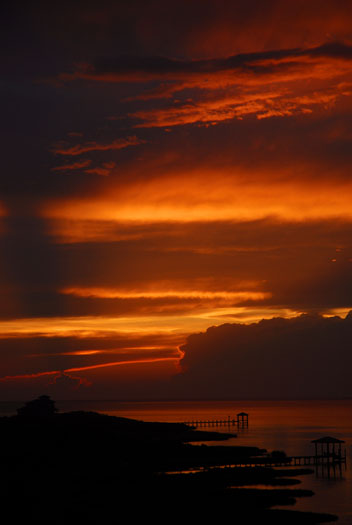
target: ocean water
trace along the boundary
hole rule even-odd
[[[241,445],[256,446],[269,450],[283,450],[289,455],[314,455],[314,446],[310,441],[325,436],[332,436],[345,441],[343,448],[347,453],[347,465],[329,472],[320,468],[315,474],[299,477],[302,483],[297,488],[313,490],[315,494],[312,498],[299,498],[294,508],[300,510],[331,513],[339,516],[339,525],[352,525],[352,400],[343,400],[339,401],[217,401],[129,402],[107,401],[68,401],[56,402],[60,411],[83,410],[91,410],[111,415],[133,418],[148,421],[159,421],[180,422],[194,420],[205,420],[235,418],[237,413],[244,411],[249,414],[249,424],[247,429],[237,429],[237,427],[217,427],[210,429],[224,432],[237,433],[237,437],[224,442],[224,445]],[[0,403],[0,415],[12,415],[21,403]]]

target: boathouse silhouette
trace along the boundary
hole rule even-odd
[[[339,462],[344,459],[342,455],[341,445],[345,441],[330,436],[326,436],[312,441],[315,446],[315,451],[316,463],[318,463],[318,459],[325,462],[329,463]]]
[[[243,426],[247,426],[248,428],[248,413],[242,412],[241,412],[237,414],[237,421],[238,425]]]

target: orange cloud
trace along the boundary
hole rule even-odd
[[[180,358],[171,357],[166,357],[164,358],[156,358],[133,360],[120,361],[116,361],[108,363],[102,363],[98,364],[79,367],[68,368],[63,370],[53,370],[40,372],[29,374],[24,374],[9,376],[0,377],[0,382],[5,382],[21,380],[26,379],[33,379],[44,376],[59,376],[62,374],[68,374],[72,372],[80,372],[104,368],[108,368],[123,365],[129,365],[153,363],[164,361],[179,361]]]
[[[307,180],[294,178],[295,166],[282,167],[281,180],[268,176],[266,186],[261,183],[264,173],[238,172],[235,167],[232,172],[227,168],[220,171],[182,174],[126,184],[91,198],[48,202],[43,206],[42,215],[54,219],[89,220],[139,223],[178,222],[184,223],[201,221],[252,220],[270,217],[296,221],[310,219],[352,217],[351,205],[352,184],[349,180],[339,182],[333,179],[320,179],[318,186],[308,173]],[[310,170],[309,164],[304,170]]]
[[[313,108],[333,101],[347,93],[339,88],[342,81],[351,81],[352,46],[346,43],[332,42],[315,47],[296,48],[235,55],[225,58],[194,60],[178,60],[156,57],[137,57],[101,59],[94,64],[83,64],[80,70],[67,78],[83,78],[109,82],[128,82],[143,83],[143,94],[131,98],[136,100],[178,97],[170,107],[135,111],[129,115],[142,121],[135,127],[160,127],[182,125],[198,122],[220,122],[253,114],[261,118],[268,118],[274,116],[290,116],[296,113],[309,113]],[[153,80],[161,80],[161,85],[145,93],[145,83]],[[182,96],[186,91],[186,99]],[[233,96],[228,95],[233,90]]]
[[[260,119],[275,116],[291,116],[297,114],[308,114],[315,110],[328,108],[340,98],[350,96],[350,91],[345,87],[351,80],[351,71],[350,62],[340,67],[328,62],[318,61],[318,63],[301,64],[292,71],[284,71],[280,74],[272,73],[249,76],[241,73],[234,78],[223,77],[215,75],[213,78],[187,84],[180,84],[179,91],[188,88],[199,88],[187,100],[183,100],[182,93],[178,94],[179,100],[168,106],[157,109],[139,110],[129,115],[141,121],[134,127],[164,127],[200,123],[217,123],[233,119],[241,119],[246,116],[253,115]],[[178,92],[177,85],[173,85],[174,94]],[[167,97],[170,93],[170,87],[167,87]]]
[[[311,94],[298,97],[288,93],[283,94],[279,92],[275,93],[259,93],[231,98],[227,96],[220,97],[216,100],[191,103],[159,110],[139,111],[132,115],[143,121],[134,127],[163,127],[199,123],[218,123],[236,118],[240,119],[248,115],[255,115],[258,119],[269,118],[275,116],[289,116],[300,113],[304,114],[312,113],[314,107],[331,105],[339,97],[346,93],[323,93],[315,92]]]
[[[116,167],[117,166],[115,162],[106,162],[99,166],[84,171],[87,173],[96,174],[100,176],[108,176]]]
[[[218,299],[213,305],[201,304],[196,307],[181,310],[177,316],[157,313],[150,315],[142,314],[138,312],[134,315],[124,316],[90,316],[35,318],[27,318],[4,320],[0,320],[0,339],[20,338],[26,337],[63,338],[72,337],[83,340],[90,337],[105,339],[107,337],[130,337],[136,334],[140,337],[149,335],[157,340],[160,335],[166,335],[182,337],[190,333],[206,329],[210,322],[214,324],[221,324],[224,317],[235,318],[239,315],[244,321],[247,315],[249,320],[254,318],[250,308],[233,304],[222,307]],[[276,311],[286,316],[290,314],[288,308],[263,307],[259,309],[254,307],[255,316],[259,314],[263,317],[272,317]],[[258,294],[261,299],[265,298],[265,294]]]
[[[169,290],[151,291],[149,290],[141,291],[97,288],[64,288],[60,293],[84,297],[116,298],[121,299],[167,299],[171,298],[176,299],[212,299],[227,300],[233,302],[251,301],[252,300],[258,301],[270,297],[269,293],[249,291],[237,291],[233,292],[225,291],[189,290]]]
[[[52,148],[53,153],[58,155],[69,156],[76,156],[92,151],[98,151],[119,150],[131,146],[135,146],[143,143],[144,141],[140,140],[135,136],[130,136],[130,137],[118,139],[106,144],[94,142],[88,142],[84,144],[79,144],[72,146],[66,145],[61,143],[56,145]]]
[[[68,171],[80,169],[88,167],[91,163],[91,160],[83,160],[85,161],[80,161],[65,165],[52,168],[51,170],[54,171]]]
[[[3,300],[0,305],[0,376],[37,377],[63,370],[92,370],[92,376],[111,377],[112,392],[117,392],[115,363],[129,361],[134,371],[143,360],[161,359],[155,369],[182,358],[177,347],[188,334],[230,321],[253,322],[278,315],[289,317],[314,309],[326,314],[345,310],[350,304],[352,245],[351,173],[352,56],[351,27],[352,3],[342,0],[337,9],[335,1],[225,0],[219,4],[212,0],[196,1],[154,0],[137,8],[119,1],[113,6],[76,8],[52,5],[48,12],[30,8],[24,19],[35,21],[35,62],[20,54],[18,73],[12,79],[18,87],[10,93],[20,115],[26,115],[18,136],[10,114],[8,124],[11,143],[2,186],[6,233],[1,237],[0,286]],[[58,75],[61,67],[73,59],[72,74]],[[53,176],[48,177],[48,150],[51,146]],[[28,138],[17,156],[22,134]],[[75,170],[75,177],[57,176]],[[54,144],[59,131],[64,141]],[[126,54],[114,58],[114,49]],[[45,49],[36,48],[39,42],[46,42]],[[28,96],[20,97],[25,84]],[[121,378],[130,373],[122,368]]]
[[[183,322],[174,318],[165,316],[161,321],[158,316],[114,317],[76,316],[78,317],[61,317],[0,320],[0,338],[6,338],[11,336],[18,337],[23,336],[38,335],[46,337],[78,337],[82,338],[94,336],[106,337],[106,334],[148,334],[177,332],[184,333]]]

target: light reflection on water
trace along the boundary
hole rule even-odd
[[[269,450],[283,450],[289,455],[314,455],[314,447],[310,441],[328,435],[344,440],[347,453],[347,466],[336,472],[336,477],[324,478],[320,475],[313,474],[299,477],[302,482],[297,488],[312,490],[316,494],[311,498],[298,498],[295,507],[298,510],[333,513],[339,516],[339,525],[352,525],[352,519],[352,400],[344,401],[292,401],[268,402],[264,401],[208,402],[177,402],[132,404],[116,411],[112,409],[108,412],[115,415],[124,415],[129,417],[151,421],[176,421],[225,419],[229,416],[233,417],[242,410],[249,414],[249,429],[236,429],[236,427],[217,427],[208,429],[223,432],[237,432],[237,437],[224,442],[224,445],[239,445],[256,446]]]
[[[339,515],[339,525],[352,525],[352,399],[341,401],[254,401],[142,402],[94,401],[68,401],[56,402],[60,411],[81,410],[93,410],[116,416],[133,418],[148,421],[157,421],[180,422],[192,420],[208,420],[225,419],[229,416],[234,419],[237,413],[244,411],[249,414],[249,429],[238,429],[234,426],[218,427],[205,429],[228,433],[237,433],[237,437],[223,442],[224,446],[231,445],[257,446],[269,450],[283,450],[289,455],[314,455],[314,446],[310,443],[314,439],[328,435],[344,440],[347,453],[347,465],[334,473],[330,471],[330,478],[322,476],[321,467],[319,473],[300,477],[302,482],[297,488],[312,490],[316,493],[312,498],[298,498],[295,508],[300,510],[331,513]],[[10,405],[0,404],[0,415],[7,415],[11,412]],[[21,403],[12,406],[12,413]],[[218,441],[213,443],[220,445]]]

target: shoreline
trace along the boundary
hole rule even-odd
[[[270,523],[323,523],[337,520],[335,515],[302,512],[289,509],[285,510],[272,508],[283,505],[293,505],[298,497],[312,497],[314,492],[286,487],[298,484],[294,476],[309,475],[310,469],[288,469],[280,471],[270,467],[240,467],[222,468],[236,459],[247,460],[252,457],[264,457],[266,450],[258,447],[246,447],[197,444],[206,436],[214,442],[214,433],[220,441],[234,436],[216,432],[198,431],[179,423],[146,422],[91,412],[80,411],[55,414],[47,417],[10,416],[0,418],[0,425],[4,446],[0,455],[5,469],[9,487],[2,487],[9,502],[26,501],[29,508],[37,500],[38,492],[44,495],[44,508],[49,509],[65,486],[65,493],[55,523],[62,522],[63,514],[84,516],[91,524],[107,518],[117,505],[121,509],[140,501],[155,520],[165,518],[162,509],[174,505],[176,497],[178,506],[175,512],[181,519],[184,514],[205,517],[213,513],[227,517],[235,511],[235,515],[255,519],[268,519]],[[188,468],[202,468],[200,472],[166,474]],[[271,486],[270,490],[247,487],[258,484]],[[149,509],[149,504],[157,498],[161,507]],[[18,488],[21,486],[30,487],[27,495]],[[205,500],[208,508],[202,509]]]

